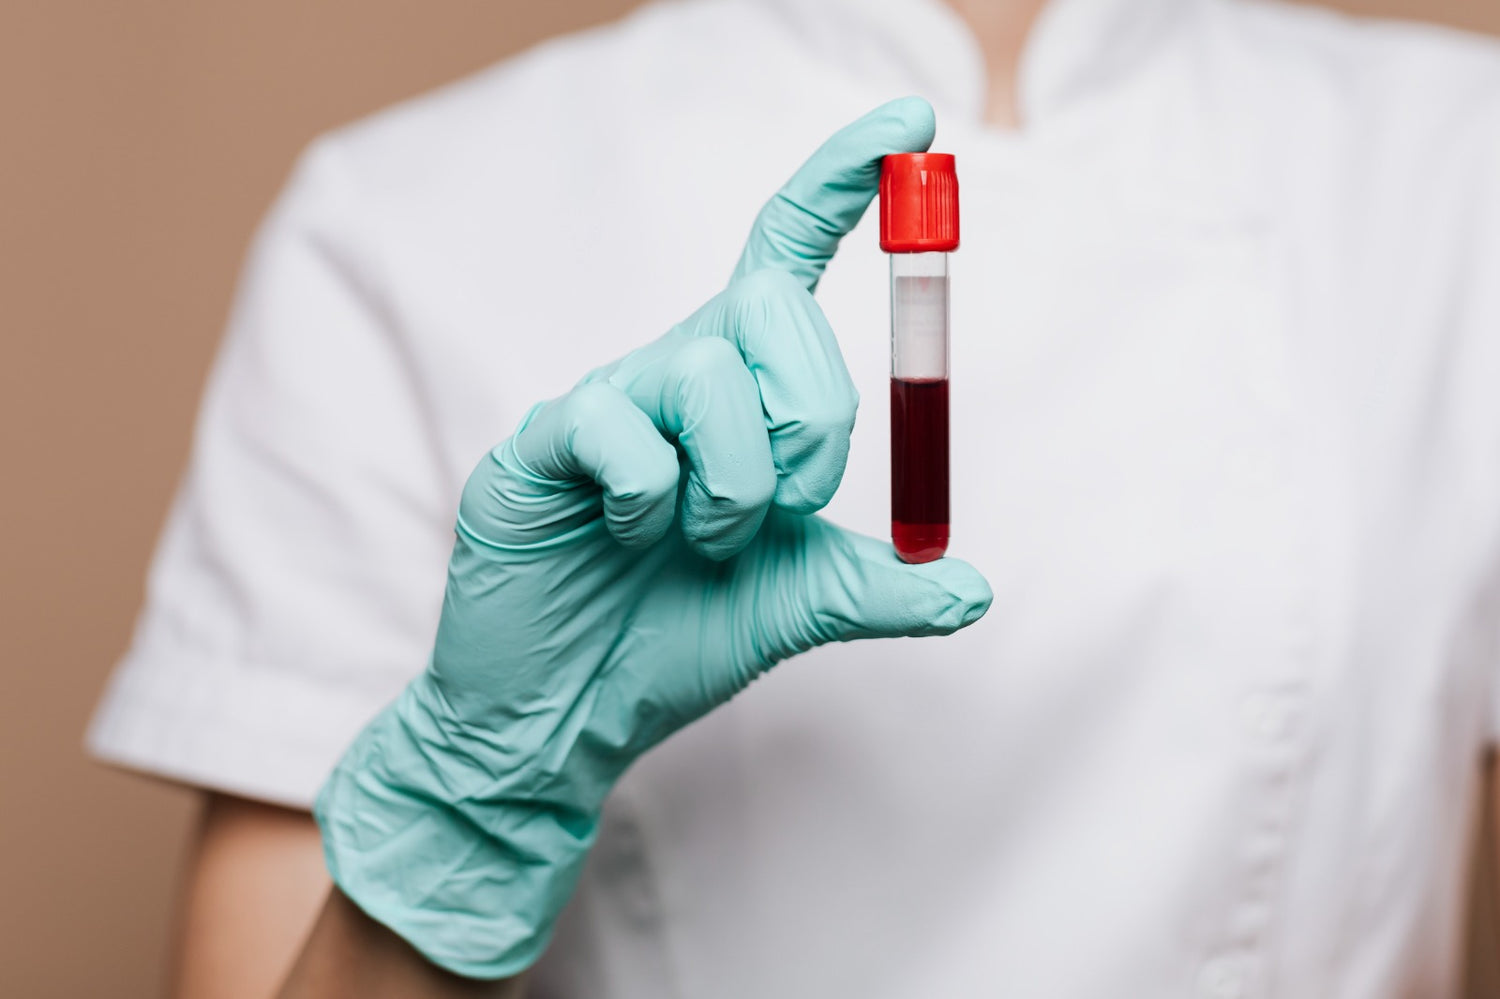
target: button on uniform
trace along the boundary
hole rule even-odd
[[[1205,999],[1246,999],[1250,994],[1253,965],[1251,959],[1241,955],[1225,954],[1210,959],[1202,966],[1198,979],[1198,994]]]
[[[1268,742],[1281,741],[1291,736],[1295,729],[1297,709],[1288,696],[1261,691],[1246,695],[1241,702],[1241,719],[1247,734]]]

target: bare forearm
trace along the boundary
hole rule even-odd
[[[467,979],[450,974],[427,961],[403,939],[362,912],[337,889],[331,890],[312,932],[279,995],[281,999],[453,999],[522,999],[524,983],[521,977],[499,982]]]
[[[324,868],[318,832],[310,814],[223,795],[205,795],[205,809],[187,867],[174,944],[172,995],[181,999],[268,999],[286,976],[317,917],[330,883]]]
[[[289,999],[382,999],[387,996],[417,999],[484,996],[488,999],[520,999],[521,982],[477,982],[449,975],[427,962],[397,935],[369,918],[330,885],[324,869],[317,827],[309,814],[221,795],[209,795],[186,877],[183,909],[179,917],[173,995],[187,999],[266,999],[278,992]]]

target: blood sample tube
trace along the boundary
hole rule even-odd
[[[949,330],[948,253],[959,246],[958,186],[953,155],[936,153],[890,154],[883,159],[880,187],[880,247],[890,254],[891,298],[891,486],[892,540],[899,558],[909,563],[924,563],[943,557],[949,542]]]

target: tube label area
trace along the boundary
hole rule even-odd
[[[946,276],[895,276],[892,283],[892,375],[907,379],[942,379],[948,375],[947,337],[948,317],[948,280]]]

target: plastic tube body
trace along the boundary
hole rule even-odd
[[[948,254],[943,252],[891,253],[891,456],[892,540],[899,557],[912,564],[933,561],[945,554],[949,540],[949,325]]]

